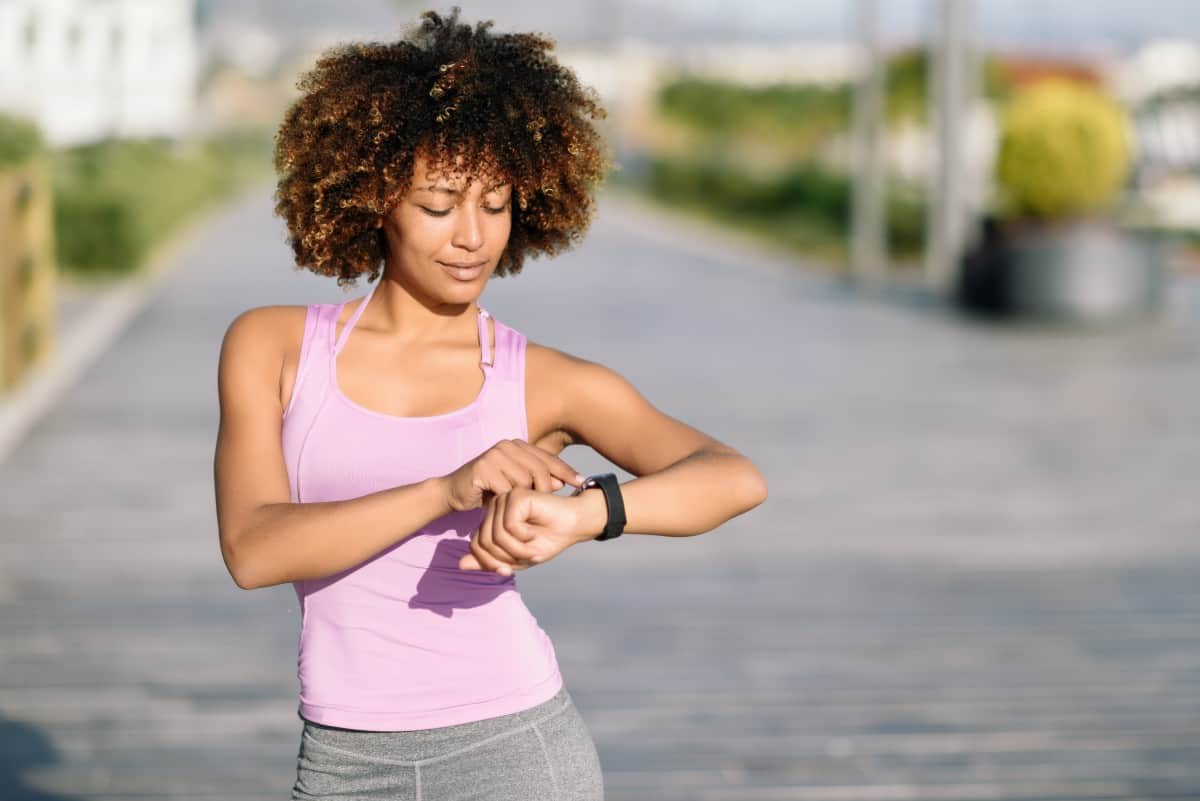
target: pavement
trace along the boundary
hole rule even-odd
[[[1200,510],[1194,488],[1200,469],[1200,280],[1180,279],[1159,322],[1086,335],[976,323],[909,286],[864,293],[782,255],[607,195],[584,246],[489,285],[482,305],[532,339],[605,364],[627,376],[656,406],[748,454],[768,478],[768,501],[713,531],[689,539],[631,534],[611,545],[583,546],[518,576],[519,591],[553,641],[569,688],[598,745],[609,801],[839,801],[1200,798]],[[365,293],[295,270],[265,189],[212,214],[176,248],[163,274],[111,336],[28,424],[0,464],[0,796],[6,800],[285,799],[294,777],[299,734],[295,653],[299,616],[291,586],[239,591],[226,573],[218,548],[211,472],[217,419],[216,368],[221,337],[232,318],[251,306],[336,301]],[[591,450],[571,447],[562,456],[583,473],[615,468]]]

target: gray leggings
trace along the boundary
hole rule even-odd
[[[290,799],[305,801],[463,801],[603,801],[601,766],[592,738],[565,685],[553,698],[529,709],[497,717],[434,729],[380,732],[335,728],[304,720],[298,757],[298,774]]]

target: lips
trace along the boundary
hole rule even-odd
[[[487,262],[485,261],[466,266],[463,266],[453,263],[442,262],[438,261],[450,275],[456,279],[462,281],[471,281],[481,275]]]

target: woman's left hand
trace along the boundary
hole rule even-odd
[[[471,538],[470,553],[461,557],[459,565],[462,570],[490,570],[506,575],[552,559],[568,547],[594,537],[583,533],[583,507],[580,496],[565,497],[528,488],[519,487],[507,492],[493,496],[485,504],[485,517]]]

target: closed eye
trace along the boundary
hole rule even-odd
[[[448,215],[452,209],[440,210],[431,209],[427,207],[421,206],[422,210],[432,216],[439,217],[443,217]],[[500,214],[508,210],[508,203],[498,208],[484,207],[485,211],[491,214]]]

